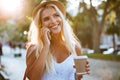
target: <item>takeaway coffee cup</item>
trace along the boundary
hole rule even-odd
[[[86,56],[76,56],[75,55],[74,60],[76,71],[77,74],[86,74],[87,73],[86,70],[85,65],[86,67],[88,57]]]

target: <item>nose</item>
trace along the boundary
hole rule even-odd
[[[57,20],[53,17],[51,17],[51,23],[55,23],[56,21]]]

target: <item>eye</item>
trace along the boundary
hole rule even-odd
[[[49,19],[50,18],[47,17],[43,18],[43,21],[48,21]]]
[[[60,17],[59,14],[55,13],[57,14],[54,14],[54,17]]]

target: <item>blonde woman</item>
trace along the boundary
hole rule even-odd
[[[34,9],[32,18],[33,18],[30,28],[29,35],[29,45],[27,48],[26,62],[27,66],[24,78],[24,80],[27,78],[30,80],[72,80],[79,79],[79,80],[83,77],[81,76],[83,75],[75,74],[75,68],[73,68],[73,57],[79,55],[81,55],[81,48],[79,42],[77,38],[74,34],[69,24],[66,20],[66,12],[64,7],[62,3],[58,1],[54,0],[49,0],[51,1],[43,1]],[[86,71],[89,72],[89,64],[86,64]]]

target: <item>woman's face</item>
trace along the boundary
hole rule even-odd
[[[58,13],[54,8],[50,7],[48,8],[46,8],[42,11],[41,16],[42,27],[47,27],[50,31],[51,33],[55,34],[60,33],[62,26],[62,20]]]

